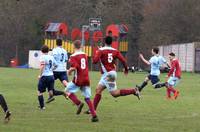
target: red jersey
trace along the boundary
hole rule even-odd
[[[90,85],[89,76],[88,63],[88,59],[87,55],[83,52],[76,52],[70,56],[69,62],[71,66],[72,67],[76,68],[75,74],[73,79],[73,83],[74,83],[78,86],[88,86]]]
[[[172,76],[176,77],[181,78],[181,69],[179,61],[176,59],[175,59],[171,61],[171,68],[168,74],[168,77]]]
[[[95,56],[93,58],[93,63],[95,64],[99,62],[100,62],[101,66],[101,70],[102,74],[106,72],[113,71],[113,70],[116,71],[116,59],[119,59],[122,63],[125,69],[125,72],[128,72],[128,69],[127,64],[125,59],[119,51],[111,47],[105,46],[106,47],[99,48],[96,52]]]

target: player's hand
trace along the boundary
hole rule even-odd
[[[71,75],[71,71],[69,70],[67,70],[67,74],[70,76]]]
[[[142,56],[144,55],[140,53],[139,56],[141,59],[145,57]]]
[[[41,76],[39,74],[38,76],[38,80],[40,80]]]

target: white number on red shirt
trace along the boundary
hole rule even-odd
[[[81,69],[85,69],[86,67],[86,62],[85,58],[82,58],[81,61]]]
[[[113,59],[112,53],[108,53],[108,62],[111,63],[112,63]]]

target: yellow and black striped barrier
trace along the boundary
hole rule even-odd
[[[74,51],[73,45],[71,41],[63,41],[62,44],[63,42],[63,47],[68,53],[72,54]],[[46,45],[51,49],[55,48],[56,46],[56,39],[45,39],[45,40],[44,44]],[[126,41],[121,41],[119,45],[119,50],[122,52],[127,52],[128,50],[128,42]],[[92,46],[89,46],[87,45],[83,47],[84,52],[90,57],[92,56]]]

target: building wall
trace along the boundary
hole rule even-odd
[[[160,49],[160,54],[165,57],[168,61],[169,62],[168,58],[168,54],[171,52],[174,52],[179,60],[181,64],[182,71],[194,72],[195,68],[195,43],[189,43],[185,44],[177,44],[165,46],[161,46],[159,47]]]

